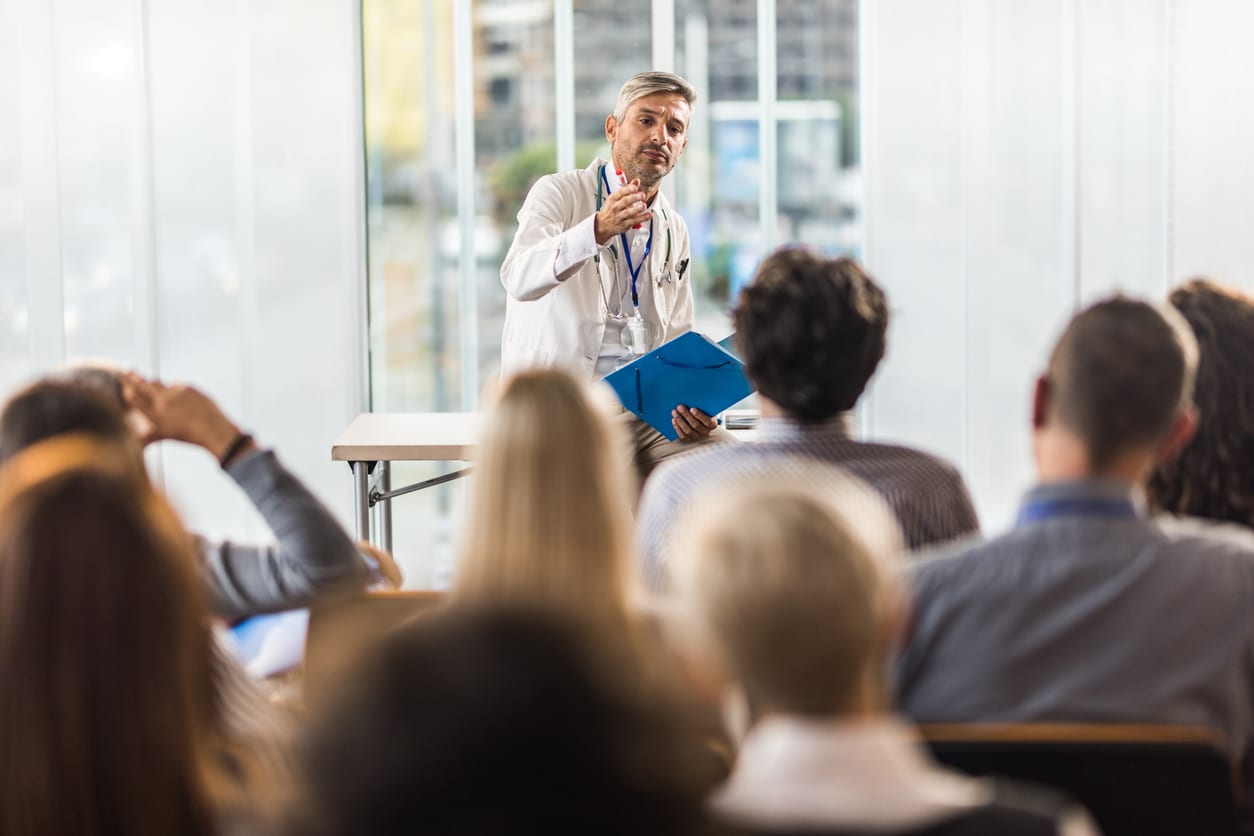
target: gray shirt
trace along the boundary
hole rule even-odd
[[[646,586],[656,590],[666,587],[665,564],[669,536],[688,503],[705,492],[716,491],[729,478],[793,474],[799,461],[838,465],[844,472],[863,481],[883,498],[899,522],[906,541],[911,550],[978,533],[978,520],[965,483],[955,467],[927,453],[899,446],[858,441],[852,437],[850,415],[842,414],[822,423],[806,424],[782,418],[762,419],[757,440],[749,443],[710,445],[677,457],[661,465],[646,483],[638,515],[637,534]]]
[[[909,567],[913,591],[912,632],[897,665],[900,708],[918,722],[1002,721],[1175,723],[1209,726],[1223,734],[1234,757],[1244,756],[1254,730],[1254,553],[1246,543],[1172,532],[1147,517],[1127,484],[1083,482],[1038,487],[1027,494],[1018,524],[1011,532],[985,543],[964,546]]]
[[[202,574],[210,591],[212,612],[228,620],[304,606],[321,592],[347,585],[364,586],[369,572],[356,547],[329,510],[269,451],[255,451],[232,462],[227,471],[253,503],[277,539],[275,544],[245,545],[229,542],[212,542],[197,536],[197,547],[202,560]]]

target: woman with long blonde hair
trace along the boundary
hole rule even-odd
[[[601,623],[623,624],[629,621],[632,592],[631,467],[627,460],[627,443],[610,413],[591,388],[561,370],[529,370],[507,379],[486,419],[479,444],[454,589],[454,598],[511,602],[555,609],[573,616]]]

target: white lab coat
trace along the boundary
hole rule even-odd
[[[597,251],[591,227],[596,210],[597,182],[603,161],[597,159],[587,169],[543,176],[532,188],[518,214],[518,229],[501,268],[501,281],[508,295],[501,351],[501,377],[525,368],[559,366],[591,379],[606,329],[607,309],[598,281],[613,289],[615,268],[627,271],[615,261],[622,258],[622,246],[615,237],[617,257],[607,247],[600,249],[600,265],[592,258]],[[691,257],[687,227],[660,190],[653,204],[654,232],[652,251],[638,281],[653,282],[647,300],[642,293],[641,316],[646,320],[650,350],[693,328],[693,299],[690,270],[680,272],[679,266]],[[560,261],[573,264],[559,275],[555,269]]]

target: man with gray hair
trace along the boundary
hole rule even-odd
[[[501,269],[501,281],[508,295],[501,353],[501,376],[524,368],[562,366],[584,377],[600,377],[692,328],[693,319],[688,229],[659,187],[684,150],[696,91],[685,79],[667,72],[646,72],[635,75],[621,87],[614,113],[606,118],[605,135],[611,146],[611,161],[595,160],[586,169],[543,176],[532,188],[518,214],[518,229]],[[683,443],[708,438],[716,427],[715,420],[697,410],[676,404],[672,421],[681,442],[673,443],[639,419],[631,419],[638,468],[644,475],[659,461],[685,448]]]

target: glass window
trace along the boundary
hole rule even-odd
[[[556,53],[570,51],[574,101],[559,103],[573,117],[576,166],[608,154],[603,126],[624,80],[654,65],[654,27],[674,26],[674,69],[693,83],[699,94],[686,151],[666,186],[690,229],[698,329],[719,339],[729,331],[728,313],[737,292],[751,277],[763,252],[757,4],[754,0],[674,0],[674,21],[654,21],[652,0],[556,0],[571,3],[573,43],[555,43],[555,0],[482,0],[473,5],[471,60],[458,65],[452,47],[458,37],[452,0],[363,0],[368,207],[372,408],[376,411],[454,411],[462,409],[464,380],[488,381],[498,365],[505,297],[498,270],[515,231],[517,212],[535,179],[555,170],[557,149]],[[774,26],[780,54],[775,126],[778,148],[777,241],[804,241],[833,252],[859,252],[861,212],[857,145],[856,0],[822,0],[813,4],[781,4]],[[400,498],[394,507],[395,547],[416,586],[447,582],[450,522],[462,484]],[[455,89],[468,75],[474,84],[474,189],[456,183],[459,137]],[[428,478],[452,466],[411,464],[394,468],[394,486]],[[476,358],[468,358],[458,330],[468,322],[477,328]],[[475,310],[462,310],[467,275],[473,275]],[[473,247],[461,245],[467,219],[474,219]],[[462,363],[477,362],[477,375],[462,375]]]
[[[728,314],[736,293],[752,274],[760,258],[757,113],[757,27],[755,3],[749,0],[676,0],[676,70],[694,84],[700,96],[689,134],[689,145],[676,176],[678,210],[688,223],[692,244],[692,274],[696,292],[696,329],[719,339],[729,331]]]
[[[598,0],[576,0],[573,4],[574,24],[575,128],[577,141],[576,164],[581,167],[588,165],[593,156],[607,157],[609,152],[604,137],[605,117],[613,111],[619,89],[625,80],[636,73],[652,69],[651,16],[651,0],[629,0],[613,4]]]

